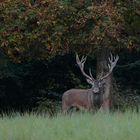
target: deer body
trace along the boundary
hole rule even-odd
[[[64,93],[62,97],[62,112],[67,112],[71,107],[75,107],[80,110],[86,110],[90,111],[94,109],[96,107],[98,107],[99,108],[101,104],[101,92],[96,94],[92,91],[92,87],[91,89],[71,89],[65,92]]]
[[[109,59],[109,65],[108,63],[109,72],[105,75],[103,76],[99,79],[94,79],[91,73],[91,70],[89,70],[89,75],[85,73],[84,68],[84,64],[86,61],[86,57],[82,57],[81,61],[78,56],[77,54],[76,56],[76,60],[79,67],[82,73],[86,79],[87,81],[92,87],[91,89],[71,89],[65,92],[64,93],[62,97],[62,112],[67,112],[71,107],[75,107],[81,110],[82,109],[90,110],[94,108],[96,106],[101,107],[102,101],[103,91],[100,89],[103,89],[103,86],[105,82],[105,80],[111,73],[117,62],[119,58],[118,56],[114,57],[113,57],[111,53],[111,57]]]
[[[62,99],[62,111],[65,112],[72,107],[75,107],[81,110],[84,109],[91,110],[93,102],[92,104],[92,102],[93,94],[91,89],[71,89],[67,91],[63,94]]]

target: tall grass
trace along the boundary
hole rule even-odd
[[[140,140],[140,114],[128,111],[129,112],[121,113],[99,113],[95,114],[85,113],[81,113],[69,115],[64,115],[66,116],[59,114],[58,116],[51,118],[43,116],[38,116],[34,114],[26,114],[22,116],[17,114],[17,115],[9,117],[1,117],[0,120],[0,140]]]

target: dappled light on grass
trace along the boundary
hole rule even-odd
[[[0,140],[57,140],[92,140],[119,140],[126,140],[124,139],[131,140],[139,140],[140,134],[139,132],[140,128],[139,121],[140,123],[140,114],[128,111],[124,113],[99,113],[95,114],[85,113],[74,113],[70,115],[70,114],[65,115],[59,114],[57,116],[50,118],[50,117],[32,114],[26,114],[22,116],[18,115],[13,115],[13,117],[1,117],[0,120]]]

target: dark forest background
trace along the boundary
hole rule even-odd
[[[127,108],[137,109],[140,104],[140,5],[139,0],[132,1],[126,0],[107,1],[81,0],[76,1],[72,0],[22,0],[8,1],[4,0],[0,3],[0,112],[6,112],[17,111],[22,112],[29,111],[46,112],[52,114],[58,111],[61,105],[61,97],[64,92],[65,91],[71,88],[89,88],[89,87],[76,64],[75,57],[76,52],[82,55],[87,55],[88,57],[86,65],[86,69],[91,67],[93,75],[96,76],[97,55],[99,50],[105,47],[109,48],[114,54],[118,54],[120,57],[119,61],[113,72],[113,109],[119,109],[123,110]]]

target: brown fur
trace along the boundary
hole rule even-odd
[[[92,109],[93,101],[93,96],[92,89],[71,89],[67,91],[63,94],[62,99],[62,112],[67,112],[71,107],[75,107],[81,110],[82,109],[86,110],[90,110]]]

